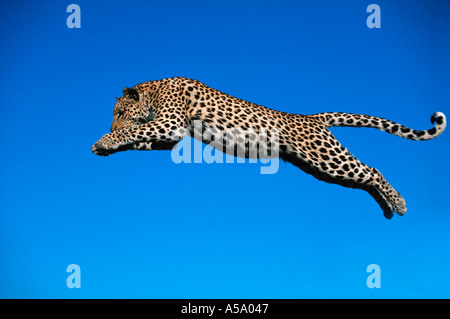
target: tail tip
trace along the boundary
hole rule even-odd
[[[432,124],[436,123],[437,125],[441,125],[445,123],[446,122],[446,118],[444,114],[445,113],[440,112],[436,112],[431,116],[431,120],[430,118]]]

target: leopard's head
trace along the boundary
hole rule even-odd
[[[117,102],[113,110],[113,121],[111,127],[111,132],[122,129],[129,128],[141,125],[145,123],[154,118],[154,114],[149,106],[145,105],[142,97],[139,91],[135,89],[126,87],[123,91],[123,97],[117,98]]]

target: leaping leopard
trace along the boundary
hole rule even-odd
[[[236,149],[248,149],[252,141],[252,135],[239,133],[250,130],[257,132],[264,130],[278,132],[278,156],[320,180],[366,191],[376,200],[382,209],[385,217],[389,219],[396,213],[403,216],[407,210],[404,198],[390,185],[379,171],[362,163],[343,147],[327,128],[338,126],[376,128],[394,135],[413,140],[428,140],[436,137],[444,131],[446,126],[446,116],[440,112],[435,112],[431,118],[431,123],[436,125],[429,130],[414,130],[385,119],[368,115],[332,112],[309,115],[292,114],[274,110],[236,98],[207,86],[199,81],[181,77],[176,77],[153,81],[145,82],[123,90],[123,96],[118,99],[113,111],[113,121],[110,133],[106,134],[92,146],[92,150],[96,155],[105,156],[121,151],[130,150],[170,150],[187,134],[196,137],[194,121],[201,121],[202,130],[211,129],[219,132],[232,131],[236,133],[232,139],[233,147],[219,150],[236,156]],[[204,143],[212,142],[201,135]],[[245,151],[243,156],[248,157],[250,152]]]

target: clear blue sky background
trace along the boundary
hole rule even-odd
[[[450,2],[445,0],[423,1],[375,1],[381,8],[381,30],[366,27],[368,1],[128,1],[120,3],[109,1],[76,1],[81,8],[81,29],[67,29],[66,22],[68,1],[16,1],[3,4],[0,16],[0,89],[1,93],[0,140],[0,298],[44,298],[355,298],[450,297],[450,221],[449,188],[450,130],[434,140],[423,142],[408,141],[373,129],[333,128],[333,134],[363,162],[378,169],[408,202],[407,216],[386,220],[377,204],[367,193],[317,181],[290,164],[282,163],[275,175],[260,175],[260,164],[174,164],[169,152],[122,152],[103,159],[91,153],[90,146],[109,130],[115,98],[125,86],[172,76],[189,76],[237,97],[287,112],[307,114],[334,111],[372,114],[394,120],[415,129],[431,129],[430,115],[439,110],[450,116]],[[81,289],[66,288],[66,267],[73,262],[81,267]],[[366,266],[377,263],[381,269],[381,289],[368,289]]]

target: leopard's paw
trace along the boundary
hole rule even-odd
[[[92,152],[96,155],[101,156],[108,156],[112,154],[108,149],[103,148],[103,146],[97,142],[91,148]]]
[[[406,203],[402,196],[399,193],[398,196],[396,198],[395,205],[394,203],[394,208],[398,215],[403,216],[404,216],[407,210]]]
[[[119,144],[115,142],[111,135],[111,133],[105,135],[92,146],[91,149],[93,153],[99,156],[107,156],[112,154],[115,153],[120,146]]]

